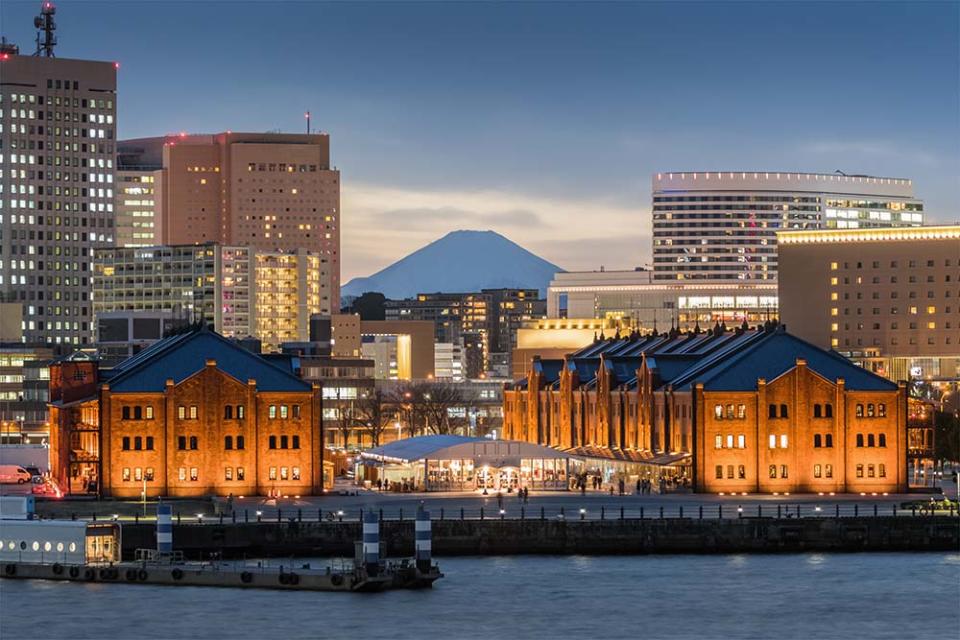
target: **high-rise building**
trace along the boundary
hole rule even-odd
[[[779,279],[782,321],[796,334],[823,348],[832,348],[872,371],[895,380],[921,379],[956,380],[960,377],[960,226],[931,226],[912,229],[835,230],[779,233],[781,267]]]
[[[842,229],[918,226],[923,224],[923,203],[914,197],[912,180],[857,175],[738,171],[734,172],[678,172],[658,173],[653,176],[653,267],[655,280],[775,281],[777,270],[776,232],[785,230]]]
[[[0,300],[19,303],[23,308],[24,340],[29,343],[80,345],[91,343],[93,334],[90,283],[93,250],[115,244],[114,216],[116,103],[116,65],[112,62],[20,55],[15,47],[6,46],[0,56]]]
[[[303,249],[291,251],[269,251],[207,243],[200,245],[185,245],[104,249],[96,254],[94,282],[94,312],[97,317],[109,318],[111,312],[171,312],[174,321],[203,322],[228,337],[239,338],[251,336],[261,339],[264,350],[277,351],[281,343],[309,340],[309,315],[324,312],[320,299],[320,285],[325,273],[321,257]]]
[[[166,245],[212,242],[235,246],[245,246],[264,251],[286,251],[305,249],[317,255],[324,264],[325,277],[320,284],[321,306],[329,312],[339,310],[340,250],[340,172],[330,164],[329,134],[226,133],[206,135],[186,135],[149,138],[121,141],[119,152],[120,165],[124,170],[150,166],[162,171],[162,188],[160,192],[161,242]]]
[[[421,293],[411,300],[389,300],[385,302],[386,320],[409,320],[432,321],[435,326],[435,337],[438,343],[455,343],[463,346],[465,369],[468,377],[476,378],[490,370],[490,354],[506,354],[508,371],[509,355],[516,344],[516,333],[523,322],[542,317],[546,310],[546,301],[540,298],[537,289],[484,289],[479,292],[457,293]]]
[[[154,168],[119,168],[116,173],[115,221],[116,247],[132,247],[155,246],[161,244],[162,230],[162,216],[163,170]]]

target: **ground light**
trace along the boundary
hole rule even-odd
[[[816,506],[814,510],[816,511],[814,512],[819,512],[821,511],[821,507],[820,506]]]
[[[204,515],[201,513],[196,514],[196,515],[198,522],[202,523]]]
[[[115,522],[116,521],[119,519],[119,514],[113,514],[112,518]]]

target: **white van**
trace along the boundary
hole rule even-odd
[[[31,481],[32,476],[30,472],[18,465],[0,465],[0,483],[7,484],[17,483],[18,484],[23,484]]]

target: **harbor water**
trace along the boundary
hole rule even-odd
[[[562,557],[537,556],[438,558],[445,576],[433,590],[352,594],[0,580],[0,638],[281,638],[414,638],[546,637],[663,638],[956,638],[960,636],[960,553],[885,553],[698,556]]]

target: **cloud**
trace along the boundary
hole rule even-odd
[[[406,229],[432,229],[437,224],[444,224],[455,220],[459,225],[481,228],[487,228],[511,226],[518,227],[544,227],[548,226],[537,213],[528,210],[518,209],[508,211],[484,213],[448,206],[435,208],[424,207],[416,208],[393,209],[369,215],[369,222],[385,225],[393,225],[401,221]]]
[[[643,203],[634,208],[601,198],[562,198],[495,190],[440,190],[391,187],[369,183],[344,183],[342,197],[342,281],[371,274],[450,231],[467,228],[494,230],[546,259],[566,269],[602,263],[613,268],[630,268],[643,262],[649,254],[649,204]]]
[[[940,164],[938,155],[921,150],[905,148],[901,145],[891,141],[877,140],[816,140],[800,144],[800,151],[807,154],[837,156],[837,162],[847,161],[852,157],[857,159],[861,163],[871,158],[885,161],[894,159],[899,161],[928,166],[935,166]]]

